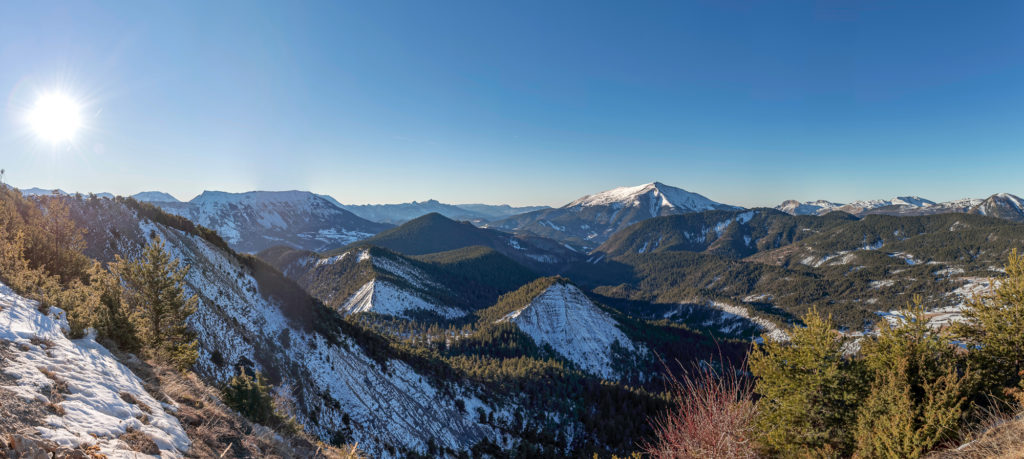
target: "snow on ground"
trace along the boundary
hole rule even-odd
[[[64,336],[67,324],[62,311],[51,307],[49,316],[39,312],[37,303],[19,296],[6,286],[0,283],[0,340],[11,342],[18,347],[14,359],[5,361],[2,372],[19,380],[19,385],[5,387],[24,399],[47,403],[52,401],[49,395],[57,380],[65,382],[67,389],[58,405],[65,411],[63,416],[51,415],[46,418],[46,424],[37,428],[42,437],[68,447],[95,444],[110,458],[150,457],[127,449],[117,438],[131,428],[147,434],[160,448],[162,457],[173,458],[180,457],[189,449],[190,441],[176,418],[166,412],[163,406],[145,391],[141,381],[90,336],[82,339],[70,340]],[[122,398],[121,393],[127,393],[139,403],[147,407],[146,411]]]
[[[498,321],[510,321],[540,345],[549,344],[557,352],[587,371],[607,379],[613,379],[618,377],[612,366],[611,345],[616,341],[632,354],[645,353],[647,348],[632,342],[618,327],[616,321],[597,307],[575,286],[559,283],[552,286],[536,297],[524,308],[512,312]]]
[[[297,327],[286,317],[276,300],[268,300],[259,294],[259,286],[250,273],[220,249],[197,237],[144,221],[139,224],[142,234],[149,235],[151,230],[167,241],[167,251],[193,265],[186,279],[189,292],[200,295],[200,306],[190,319],[198,334],[201,354],[196,369],[208,378],[223,382],[233,375],[239,362],[249,362],[258,370],[266,372],[262,362],[278,361],[278,369],[284,369],[282,386],[286,384],[302,394],[301,398],[289,395],[297,409],[295,416],[308,432],[327,442],[336,431],[352,426],[352,440],[373,457],[394,457],[385,449],[386,445],[405,447],[424,453],[430,440],[441,446],[464,451],[484,438],[496,439],[497,435],[491,428],[478,424],[476,413],[460,410],[456,404],[457,399],[467,406],[480,404],[464,387],[450,387],[459,395],[453,396],[437,391],[426,378],[401,361],[388,360],[383,365],[368,356],[353,339],[343,335],[338,342],[329,342],[323,334]],[[217,352],[224,365],[215,364],[212,355]]]
[[[421,289],[444,289],[444,287],[431,279],[429,275],[404,260],[381,257],[370,257],[368,252],[364,251],[367,255],[360,254],[359,262],[371,258],[373,265],[377,268],[392,274],[404,280],[415,287]]]
[[[712,307],[727,313],[742,317],[747,319],[754,323],[762,329],[769,338],[775,341],[789,341],[789,336],[785,331],[769,320],[759,317],[753,316],[746,307],[732,305],[722,302],[716,301],[711,303]]]
[[[338,309],[339,313],[348,314],[363,312],[370,312],[398,316],[418,310],[424,310],[434,312],[446,318],[454,318],[464,316],[465,312],[449,307],[427,301],[414,293],[404,290],[384,281],[374,280],[365,284],[342,305]]]
[[[979,277],[962,277],[963,285],[948,294],[958,303],[952,305],[934,309],[927,311],[930,327],[937,329],[945,327],[954,323],[964,321],[963,311],[967,304],[973,297],[990,292],[992,287],[992,279]],[[876,312],[876,315],[883,317],[892,325],[898,325],[904,318],[898,310]]]

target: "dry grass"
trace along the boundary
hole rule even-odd
[[[160,450],[157,444],[146,434],[141,431],[130,428],[127,428],[126,433],[118,437],[121,441],[128,445],[130,449],[134,451],[152,455],[160,455]]]
[[[188,456],[207,458],[291,458],[295,457],[335,459],[360,458],[341,449],[322,444],[306,434],[285,435],[252,423],[222,403],[219,391],[205,384],[193,373],[182,373],[168,367],[141,361],[132,357],[120,359],[145,381],[146,388],[156,399],[177,407],[175,415],[181,423],[192,443]]]
[[[1024,459],[1024,415],[1020,414],[1016,415],[997,412],[992,412],[987,416],[987,420],[965,436],[969,441],[959,446],[936,452],[927,457],[933,459],[986,459],[990,458],[1007,459]]]
[[[67,382],[45,367],[38,367],[38,370],[54,383],[50,387],[49,402],[44,406],[51,412],[59,416],[63,417],[66,413],[64,409],[60,404],[63,400],[63,395],[69,393]]]
[[[693,373],[685,375],[680,379],[673,378],[669,384],[669,390],[677,404],[652,422],[656,433],[656,442],[644,445],[645,452],[653,458],[751,458],[758,457],[752,438],[752,424],[756,411],[752,384],[733,371],[720,375],[709,368],[700,368]]]
[[[150,407],[143,403],[139,401],[130,393],[121,391],[119,395],[121,399],[130,404],[136,405],[142,411],[147,414],[152,414]]]

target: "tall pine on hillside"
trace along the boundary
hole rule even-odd
[[[760,442],[772,456],[789,457],[811,456],[820,457],[848,456],[853,446],[852,431],[858,404],[864,395],[862,372],[857,362],[843,355],[847,341],[834,329],[830,318],[824,318],[813,308],[803,319],[805,327],[795,326],[790,331],[792,341],[785,343],[765,339],[765,343],[753,349],[749,355],[749,367],[756,379],[755,392],[761,396],[758,402],[758,413],[755,423]]]
[[[196,335],[188,328],[186,320],[196,309],[199,300],[196,296],[186,297],[182,286],[189,267],[181,265],[180,260],[174,259],[164,250],[164,243],[158,236],[144,248],[142,255],[135,260],[127,261],[119,257],[111,266],[113,271],[119,275],[123,283],[125,295],[125,303],[136,326],[144,347],[148,352],[182,370],[189,368],[198,357]]]
[[[969,302],[963,313],[965,321],[956,325],[954,330],[970,351],[973,366],[981,371],[981,379],[986,385],[983,390],[996,396],[1019,395],[1024,369],[1024,259],[1014,249],[1009,256],[1005,269],[1007,276],[998,279],[991,293],[977,296]]]
[[[865,338],[861,351],[864,363],[871,379],[870,392],[859,411],[856,431],[857,457],[887,457],[918,458],[945,441],[954,440],[964,415],[964,404],[971,388],[972,374],[967,371],[964,358],[959,357],[946,335],[931,329],[919,296],[901,312],[901,319],[895,324],[884,324],[876,338]]]

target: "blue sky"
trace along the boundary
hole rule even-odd
[[[127,194],[156,188],[187,200],[203,190],[304,189],[330,194],[345,203],[396,202],[434,198],[444,201],[560,205],[589,192],[658,180],[734,205],[774,205],[787,198],[846,201],[916,193],[934,201],[1024,190],[1024,2],[796,2],[725,1],[689,2],[289,2],[0,2],[0,163],[10,184]],[[82,102],[87,126],[69,146],[40,142],[26,127],[25,112],[40,93],[59,88]]]

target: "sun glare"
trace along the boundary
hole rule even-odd
[[[80,105],[73,99],[64,93],[49,93],[40,96],[28,114],[28,121],[34,133],[43,140],[54,144],[72,141],[77,131],[81,128],[82,122]]]

